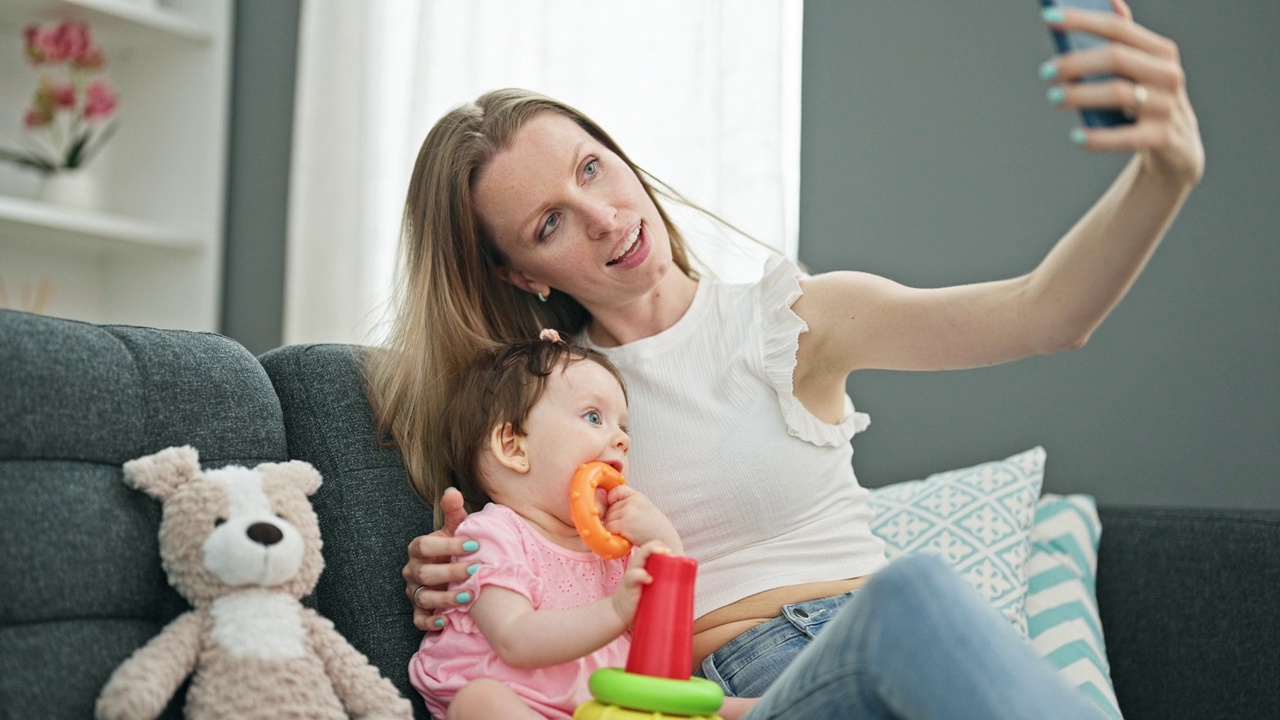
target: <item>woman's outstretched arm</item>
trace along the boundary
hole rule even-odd
[[[1098,152],[1134,152],[1134,156],[1103,196],[1053,247],[1041,263],[1028,274],[1006,280],[937,289],[913,289],[870,274],[853,272],[830,273],[804,280],[804,294],[793,306],[811,330],[802,336],[795,379],[797,396],[831,397],[852,370],[871,368],[914,370],[957,369],[984,366],[1081,346],[1131,287],[1203,173],[1204,154],[1193,109],[1187,97],[1178,50],[1172,42],[1133,22],[1126,6],[1117,1],[1118,15],[1067,10],[1059,29],[1089,31],[1111,40],[1110,45],[1054,59],[1055,82],[1067,83],[1061,107],[1073,112],[1084,106],[1137,107],[1136,96],[1146,95],[1132,125],[1085,131],[1083,147]],[[1115,73],[1117,80],[1088,87],[1069,84],[1084,75]]]

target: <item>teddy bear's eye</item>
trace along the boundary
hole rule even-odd
[[[225,518],[217,518],[215,521],[215,527],[221,526],[223,524],[227,521]]]

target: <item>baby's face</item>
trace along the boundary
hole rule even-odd
[[[607,462],[626,475],[630,443],[626,400],[621,387],[610,372],[592,360],[576,361],[549,376],[543,395],[530,412],[524,424],[530,464],[529,483],[536,483],[540,495],[544,491],[542,507],[562,509],[568,522],[569,487],[572,477],[579,465],[593,461]]]

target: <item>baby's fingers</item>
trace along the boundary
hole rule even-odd
[[[630,563],[630,567],[643,568],[649,556],[653,554],[671,554],[671,549],[659,540],[651,540],[639,546],[633,554]]]

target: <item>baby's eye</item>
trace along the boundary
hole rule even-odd
[[[582,416],[590,423],[598,425],[602,424],[602,419],[600,414],[596,411],[589,411]]]

